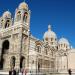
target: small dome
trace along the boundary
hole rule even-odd
[[[11,13],[8,11],[7,11],[3,13],[3,18],[7,18],[5,17],[11,18]]]
[[[48,29],[49,30],[44,33],[44,38],[43,36],[44,39],[49,38],[57,38],[56,34],[54,34],[56,33],[51,30],[51,26],[49,24]]]
[[[19,9],[27,9],[28,11],[28,6],[25,2],[22,2],[21,4],[20,2]]]
[[[61,38],[58,43],[60,44],[64,44],[69,45],[69,41],[65,38]]]

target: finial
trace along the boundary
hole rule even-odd
[[[8,10],[9,12],[9,9]]]
[[[25,0],[24,1],[25,3]]]
[[[74,46],[71,46],[71,50],[73,47]]]
[[[64,38],[63,34],[62,37],[63,38]]]
[[[51,30],[51,25],[49,23],[48,28],[48,30]]]

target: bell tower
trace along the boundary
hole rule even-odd
[[[12,24],[12,17],[10,12],[9,11],[5,11],[0,19],[0,28],[3,29],[10,27]]]
[[[9,60],[6,59],[9,59],[9,51],[12,45],[10,45],[11,43],[10,44],[11,39],[11,35],[12,33],[11,32],[12,28],[11,30],[12,26],[12,20],[11,13],[9,11],[5,11],[2,16],[1,18],[0,16],[0,70],[7,69],[8,69],[9,66],[8,67],[7,64],[8,62],[8,66],[9,64]]]
[[[19,65],[15,67],[17,68],[17,67],[21,69],[23,68],[27,68],[28,66],[28,54],[29,50],[28,52],[29,48],[29,41],[30,27],[30,11],[27,4],[25,2],[21,2],[23,3],[20,3],[18,7],[15,11],[14,23],[14,27],[18,33],[18,40],[19,38],[18,44],[19,42],[18,46],[18,50],[17,54],[18,58],[17,59],[18,63],[15,64]],[[19,51],[19,55],[18,53]],[[16,39],[17,39],[17,38],[16,37]]]
[[[17,42],[13,42],[15,44],[17,44],[17,49],[16,51],[16,47],[15,49],[16,46],[14,48],[16,52],[16,55],[18,56],[13,55],[18,58],[15,58],[17,62],[15,65],[15,68],[19,68],[20,69],[24,68],[28,68],[28,59],[29,45],[29,41],[30,27],[30,11],[27,4],[25,2],[21,2],[23,3],[20,3],[18,7],[15,11],[14,23],[13,27],[14,29],[14,33],[12,34],[16,34],[12,36],[14,37],[11,39],[14,39],[16,41],[17,39]]]
[[[0,69],[5,70],[9,70],[11,68],[21,69],[24,68],[28,68],[28,58],[29,46],[29,42],[30,26],[30,11],[27,4],[24,2],[22,2],[15,11],[15,14],[14,21],[12,21],[11,14],[9,11],[5,12],[4,13],[2,17],[0,19],[0,36],[1,34],[0,39],[0,50],[1,48],[0,53],[0,57],[1,55],[0,62]],[[9,60],[6,60],[7,59]]]
[[[17,7],[19,8],[16,8],[15,12],[14,25],[19,24],[17,25],[21,25],[28,29],[30,29],[30,11],[27,4],[25,2],[21,2],[23,3],[19,3],[21,4]]]

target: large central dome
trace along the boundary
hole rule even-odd
[[[54,34],[56,33],[51,30],[51,26],[49,24],[48,29],[49,30],[44,33],[44,38],[43,36],[44,39],[49,38],[47,39],[53,38],[57,38],[56,34]]]

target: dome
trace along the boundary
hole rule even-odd
[[[60,44],[64,44],[69,45],[69,41],[65,38],[61,38],[58,43]]]
[[[28,5],[24,2],[22,2],[21,4],[20,2],[19,9],[28,9]]]
[[[11,13],[8,11],[7,11],[3,13],[3,18],[7,18],[5,17],[11,18]]]
[[[51,30],[51,26],[49,24],[48,29],[49,30],[44,33],[44,38],[43,36],[44,39],[49,38],[57,38],[56,34],[54,34],[56,33]]]

